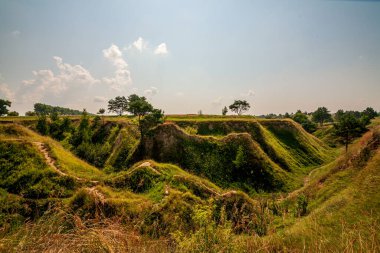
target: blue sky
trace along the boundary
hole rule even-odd
[[[319,106],[326,106],[332,111],[342,108],[348,110],[362,110],[369,105],[380,111],[380,1],[374,1],[215,1],[48,1],[12,1],[0,0],[0,97],[12,100],[12,109],[22,113],[33,108],[33,103],[40,102],[96,112],[101,107],[106,108],[108,100],[119,95],[127,96],[133,93],[146,96],[156,107],[164,109],[166,113],[196,113],[200,110],[210,114],[220,114],[223,106],[231,104],[234,99],[245,99],[251,103],[250,114],[282,113],[300,110],[313,111]]]

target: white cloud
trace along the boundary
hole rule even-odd
[[[213,106],[214,105],[221,105],[221,101],[223,98],[224,97],[219,97],[215,99],[212,101]]]
[[[168,52],[167,48],[166,43],[160,43],[162,44],[158,45],[154,52],[154,54],[161,55],[169,54],[168,53]]]
[[[60,70],[60,74],[58,76],[62,81],[66,82],[70,82],[74,80],[78,82],[83,83],[93,84],[99,82],[99,80],[98,80],[93,77],[92,76],[89,71],[84,68],[80,65],[71,65],[63,62],[62,58],[58,57],[59,56],[54,56],[53,58],[56,62],[56,64],[59,70]]]
[[[104,97],[100,96],[95,96],[93,100],[93,101],[98,103],[102,102],[106,102],[108,100]]]
[[[153,96],[157,94],[158,93],[158,89],[155,87],[150,87],[150,88],[144,91],[145,95],[149,96]]]
[[[177,96],[181,97],[184,96],[184,93],[180,91],[176,93],[176,97]]]
[[[16,38],[20,36],[21,32],[17,30],[15,30],[11,32],[11,35]]]
[[[15,94],[9,87],[6,83],[0,83],[0,94],[2,94],[6,99],[11,101],[12,102],[16,101],[15,100]]]
[[[22,80],[22,84],[25,86],[30,86],[34,84],[35,82],[35,80],[31,79],[33,80]]]
[[[255,95],[255,92],[254,91],[250,89],[250,91],[249,89],[247,93],[241,93],[240,95],[243,97],[251,97]]]
[[[137,50],[141,52],[145,49],[147,48],[147,43],[148,45],[147,41],[146,41],[141,37],[140,36],[137,40],[132,43],[133,47],[137,49]]]
[[[91,85],[99,82],[99,80],[93,77],[88,70],[87,70],[80,65],[73,65],[66,63],[64,63],[61,57],[56,56],[52,58],[54,59],[59,72],[55,73],[49,69],[32,71],[34,78],[29,80],[23,80],[24,87],[29,88],[28,92],[23,95],[23,99],[29,101],[40,99],[48,93],[55,95],[57,95],[66,90],[70,87],[74,85]]]
[[[115,75],[112,77],[107,77],[103,78],[103,80],[106,84],[110,85],[111,88],[115,90],[120,91],[126,86],[127,86],[132,82],[131,77],[130,71],[129,71],[127,62],[123,59],[122,54],[118,46],[117,46],[113,44],[108,48],[103,50],[103,54],[105,58],[109,60],[116,68]]]

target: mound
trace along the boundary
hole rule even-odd
[[[270,191],[286,190],[292,187],[291,175],[284,170],[270,159],[262,149],[258,143],[252,139],[250,135],[246,133],[238,133],[230,134],[221,139],[210,137],[205,137],[187,134],[174,124],[165,124],[157,127],[143,141],[132,158],[132,161],[138,161],[144,159],[151,159],[162,162],[169,162],[177,164],[188,171],[197,175],[203,176],[214,182],[218,185],[225,188],[234,186],[242,189],[248,192],[261,190]]]

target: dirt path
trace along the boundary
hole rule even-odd
[[[54,158],[51,157],[48,150],[43,142],[32,142],[33,144],[37,146],[38,150],[43,154],[48,165],[61,176],[70,176],[74,178],[76,180],[81,182],[85,182],[87,181],[95,185],[99,183],[98,181],[92,180],[87,180],[83,178],[78,177],[73,175],[69,175],[61,170],[56,166],[56,162]]]
[[[35,144],[40,152],[43,154],[48,165],[59,174],[62,176],[68,176],[68,175],[56,167],[55,162],[55,160],[50,156],[48,151],[44,143],[40,142],[33,142],[33,144]],[[79,180],[79,178],[77,178],[75,179]]]

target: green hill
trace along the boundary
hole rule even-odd
[[[7,123],[0,124],[0,252],[54,252],[66,245],[64,252],[272,252],[276,251],[297,252],[375,252],[379,250],[380,210],[378,183],[380,163],[379,149],[380,135],[378,120],[374,120],[370,130],[351,146],[346,155],[338,148],[332,148],[306,132],[297,124],[289,120],[257,120],[253,118],[187,118],[177,117],[168,118],[168,122],[155,128],[140,143],[138,130],[133,120],[123,118],[119,122],[115,117],[96,125],[91,118],[91,138],[87,144],[97,152],[107,146],[106,155],[99,160],[89,159],[88,162],[101,161],[102,166],[96,167],[81,159],[81,154],[69,139],[80,126],[80,118],[72,121],[73,130],[64,133],[64,138],[60,141],[35,133],[35,120],[15,124]]]

